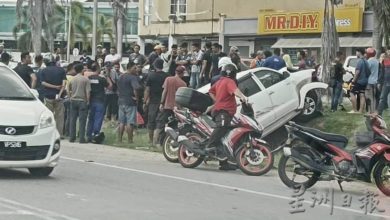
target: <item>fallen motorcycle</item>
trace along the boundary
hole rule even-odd
[[[289,122],[286,126],[288,133],[288,138],[283,148],[284,155],[280,158],[278,170],[279,176],[285,185],[291,188],[299,187],[303,185],[306,189],[311,187],[318,181],[324,181],[337,180],[342,191],[341,183],[344,181],[353,181],[357,180],[367,182],[371,182],[371,175],[372,173],[377,186],[385,195],[390,196],[390,135],[386,133],[385,129],[387,128],[385,121],[378,115],[373,114],[371,115],[365,115],[366,119],[366,127],[372,134],[372,138],[364,144],[359,146],[351,151],[346,150],[348,139],[343,136],[335,134],[325,133],[318,130],[298,125],[293,122]]]

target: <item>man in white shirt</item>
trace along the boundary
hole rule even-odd
[[[162,44],[161,47],[161,52],[162,52],[160,56],[160,58],[164,61],[163,68],[163,72],[167,73],[169,72],[169,68],[171,61],[170,62],[170,57],[171,51],[168,51],[167,45],[166,44]]]
[[[121,56],[118,54],[116,54],[116,49],[115,47],[111,47],[110,50],[110,54],[106,56],[104,61],[106,62],[104,63],[109,62],[113,64],[116,63],[119,63],[121,59]]]

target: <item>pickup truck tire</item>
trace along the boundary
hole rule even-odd
[[[317,93],[316,94],[315,90],[310,90],[306,95],[304,102],[305,102],[304,107],[300,115],[297,116],[297,121],[302,122],[307,122],[319,115],[318,109],[317,108],[319,100]]]

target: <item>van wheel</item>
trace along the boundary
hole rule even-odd
[[[307,94],[304,101],[304,107],[300,115],[298,117],[297,115],[297,120],[301,122],[307,122],[316,117],[317,116],[318,116],[317,106],[318,106],[319,99],[315,91],[313,90],[312,90],[307,93]]]
[[[43,167],[41,168],[28,168],[29,171],[32,176],[41,177],[45,177],[50,175],[54,168],[52,167]]]

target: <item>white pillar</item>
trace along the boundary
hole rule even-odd
[[[66,35],[67,33],[67,61],[70,62],[70,47],[74,45],[70,45],[71,36],[70,33],[71,27],[72,13],[71,6],[72,0],[70,0],[69,3],[69,12],[68,27]]]
[[[96,54],[97,38],[96,40],[97,30],[97,19],[98,1],[96,0],[94,0],[93,17],[93,23],[92,40],[92,59],[95,59]]]
[[[140,52],[141,54],[145,54],[145,39],[144,39],[140,37],[138,37],[137,43],[140,47]]]
[[[219,44],[223,46],[223,50],[225,50],[226,52],[225,43],[224,29],[225,19],[226,15],[222,13],[220,13],[219,16]]]

